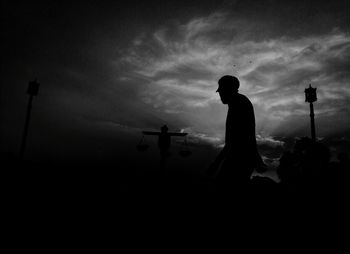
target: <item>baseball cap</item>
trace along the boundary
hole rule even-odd
[[[240,83],[237,77],[229,75],[224,75],[226,76],[221,77],[218,82],[219,86],[217,90],[215,91],[217,92],[220,90],[224,90],[228,91],[230,90],[234,91],[238,91],[238,89],[240,85]]]

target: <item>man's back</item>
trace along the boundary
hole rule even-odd
[[[253,106],[247,97],[241,94],[237,93],[229,104],[228,103],[229,107],[226,122],[226,128],[225,145],[228,152],[227,156],[233,159],[239,159],[246,160],[255,158],[256,143],[255,134],[255,119]]]

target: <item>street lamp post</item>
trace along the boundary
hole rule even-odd
[[[25,151],[26,143],[28,132],[29,124],[30,120],[30,116],[32,105],[32,103],[33,97],[38,95],[38,92],[40,84],[38,83],[36,79],[34,81],[30,81],[28,86],[27,93],[30,96],[29,99],[27,107],[27,111],[26,116],[24,129],[23,133],[22,138],[20,149],[20,159],[23,160]]]
[[[311,136],[313,141],[316,141],[315,124],[314,117],[314,113],[313,102],[317,101],[316,88],[312,88],[310,83],[309,88],[305,89],[305,102],[308,102],[310,105],[310,110],[311,128]]]

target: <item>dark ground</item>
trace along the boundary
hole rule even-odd
[[[229,242],[239,245],[241,240],[256,242],[263,239],[268,240],[275,235],[285,237],[284,232],[291,233],[295,229],[299,240],[320,229],[319,234],[326,234],[325,228],[340,226],[344,229],[348,215],[346,207],[347,201],[315,195],[287,193],[280,185],[268,178],[255,178],[247,190],[231,195],[218,191],[215,181],[202,175],[188,174],[183,172],[163,174],[156,170],[135,170],[128,174],[121,174],[116,167],[99,163],[57,165],[48,163],[40,164],[28,163],[15,163],[2,167],[4,190],[3,208],[5,212],[3,216],[9,224],[7,235],[19,235],[22,243],[28,248],[32,246],[43,248],[45,242],[50,249],[63,246],[67,243],[80,246],[79,249],[88,248],[98,241],[107,242],[115,242],[117,249],[126,244],[130,250],[136,247],[144,248],[148,245],[160,248],[160,244],[172,242],[165,249],[173,249],[188,241],[194,245],[196,239],[200,239],[198,246],[204,247],[210,245],[215,238],[224,239],[230,237]],[[104,249],[104,244],[97,244],[96,250]],[[17,241],[13,246],[19,246]]]

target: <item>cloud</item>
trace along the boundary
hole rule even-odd
[[[273,148],[279,147],[283,147],[284,145],[284,141],[276,139],[270,136],[265,136],[265,137],[259,134],[259,135],[256,136],[257,141],[258,145],[265,145],[269,146]]]
[[[241,80],[241,92],[248,95],[255,107],[258,132],[291,134],[295,130],[302,129],[308,122],[308,106],[304,101],[304,90],[310,83],[317,88],[319,101],[315,105],[316,114],[331,117],[340,113],[344,119],[349,119],[348,108],[350,100],[350,35],[338,29],[321,34],[313,34],[293,37],[282,34],[269,38],[262,39],[255,35],[254,21],[248,21],[220,11],[204,17],[196,17],[183,24],[175,23],[163,25],[149,35],[140,34],[118,62],[130,67],[126,76],[131,79],[142,79],[146,82],[139,94],[144,103],[170,115],[179,114],[187,125],[195,126],[205,133],[223,132],[225,126],[218,124],[224,122],[224,109],[215,93],[218,78],[225,74],[236,74]],[[204,116],[215,107],[222,114]],[[325,121],[320,119],[318,124],[322,125]],[[208,122],[213,123],[212,127],[208,126]]]
[[[213,148],[222,148],[224,145],[224,141],[222,137],[213,135],[209,135],[205,133],[202,133],[198,131],[193,127],[185,127],[179,132],[183,132],[188,133],[187,140],[188,144],[192,146],[209,146]]]

